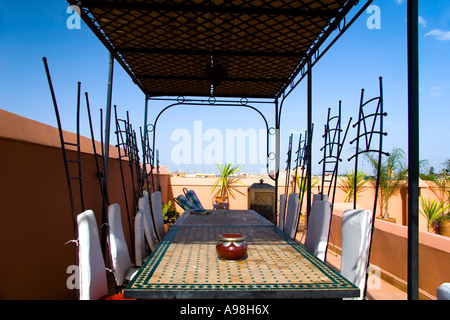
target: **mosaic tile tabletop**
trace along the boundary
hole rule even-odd
[[[171,229],[147,262],[125,290],[125,297],[144,298],[294,298],[337,298],[359,296],[359,289],[315,257],[272,224],[254,212],[248,211],[235,211],[227,214],[203,215],[184,214]],[[223,233],[240,233],[245,235],[248,248],[247,256],[239,262],[222,260],[217,256],[215,248],[217,236]]]

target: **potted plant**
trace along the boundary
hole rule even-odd
[[[437,218],[437,224],[439,224],[439,234],[448,237],[450,237],[450,213],[446,213],[448,214],[441,214],[441,216]],[[450,204],[449,206],[446,208],[450,207]]]
[[[428,232],[433,232],[438,233],[439,231],[440,221],[445,221],[447,220],[446,216],[450,219],[449,215],[442,215],[450,206],[450,205],[445,205],[444,201],[427,200],[420,196],[420,201],[422,205],[422,210],[419,210],[422,215],[427,219],[427,226]]]
[[[355,172],[353,169],[351,172],[346,171],[343,177],[339,177],[343,185],[339,187],[346,193],[345,197],[344,202],[350,202],[354,200],[356,204],[358,194],[362,192],[367,188],[366,183],[372,179],[363,171],[357,170],[356,175],[356,186],[355,183]],[[356,188],[356,198],[353,199],[355,192]]]
[[[221,167],[218,163],[217,165],[219,172],[219,177],[215,182],[211,190],[211,194],[217,189],[218,189],[214,195],[214,199],[218,202],[218,209],[224,209],[223,203],[226,201],[229,207],[229,196],[231,195],[232,198],[235,199],[235,192],[239,193],[245,196],[245,194],[240,191],[236,188],[236,184],[245,185],[239,181],[239,179],[234,177],[237,173],[242,167],[237,165],[233,166],[225,162]]]
[[[174,209],[172,205],[172,201],[168,200],[170,201],[166,204],[163,203],[162,205],[162,209],[164,222],[166,228],[166,232],[167,232],[169,228],[173,225],[179,216],[179,213]]]
[[[390,221],[395,222],[389,216],[389,210],[388,210],[390,198],[402,187],[403,183],[407,176],[407,169],[405,162],[406,157],[404,151],[399,148],[394,148],[385,161],[382,161],[379,170],[379,192],[380,206],[382,211],[381,218]],[[366,155],[376,174],[378,168],[378,158],[375,156],[367,153]]]
[[[443,164],[444,168],[440,174],[436,175],[437,174],[430,175],[434,185],[431,189],[436,196],[439,201],[439,207],[443,209],[436,216],[433,223],[440,234],[446,236],[450,237],[450,212],[445,213],[446,209],[450,208],[450,159],[447,159]]]

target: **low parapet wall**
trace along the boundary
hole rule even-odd
[[[386,273],[388,277],[391,276],[393,281],[397,281],[396,285],[406,288],[407,282],[407,266],[408,256],[407,252],[408,244],[408,231],[407,227],[392,223],[376,219],[372,245],[371,258],[370,263],[377,266]],[[439,235],[426,232],[419,232],[419,287],[423,294],[428,296],[435,297],[437,288],[444,282],[450,282],[450,238]],[[348,204],[342,204],[336,203],[334,206],[331,229],[330,245],[341,248],[342,242],[341,225],[343,212],[350,207]]]

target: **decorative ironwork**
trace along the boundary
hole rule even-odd
[[[327,122],[325,125],[324,135],[322,136],[324,139],[324,146],[319,150],[323,151],[323,157],[319,164],[322,164],[322,178],[321,189],[322,201],[326,183],[328,188],[327,194],[331,204],[333,205],[334,203],[338,172],[339,163],[342,162],[341,155],[342,150],[349,128],[351,124],[352,118],[349,119],[345,132],[343,130],[341,126],[341,101],[339,101],[338,114],[335,116],[331,116],[331,108],[328,109]],[[331,191],[333,196],[330,198]],[[341,134],[344,132],[343,136]]]
[[[313,135],[314,127],[313,123],[311,127],[311,132],[306,131],[303,139],[300,133],[298,148],[296,152],[295,167],[295,176],[294,193],[296,190],[297,183],[299,188],[299,216],[301,214],[305,193],[306,195],[307,183],[308,179],[312,179],[306,175],[307,169],[308,164],[309,166],[308,158],[309,160],[308,154],[311,144]],[[298,230],[300,219],[298,218],[295,222],[296,226],[295,230]],[[299,177],[299,169],[301,173]]]
[[[106,250],[106,242],[108,230],[107,229],[107,210],[110,204],[109,199],[108,189],[107,182],[107,175],[105,169],[105,157],[104,153],[103,130],[103,113],[101,108],[100,111],[100,126],[101,154],[98,154],[97,151],[92,123],[88,93],[85,93],[87,110],[93,150],[96,167],[99,186],[102,196],[102,214],[101,221],[102,219],[101,230],[101,241],[102,251],[105,256]],[[99,156],[102,162],[99,164]]]
[[[51,94],[58,127],[60,141],[65,171],[67,185],[68,187],[73,229],[74,237],[74,242],[77,243],[78,239],[77,214],[75,210],[75,204],[72,184],[72,180],[78,181],[79,189],[81,212],[85,211],[84,205],[84,201],[82,179],[81,154],[80,147],[80,99],[81,83],[78,81],[77,94],[77,118],[76,143],[69,142],[65,141],[60,118],[58,106],[46,57],[43,57],[43,61]],[[76,160],[68,159],[66,146],[70,146],[75,147],[76,153]],[[70,163],[76,164],[76,167],[78,175],[72,176],[68,167]],[[76,255],[76,263],[78,266],[78,255]],[[77,298],[80,294],[79,289],[77,289]]]
[[[148,131],[153,133],[153,139],[152,150],[156,150],[156,133],[157,123],[162,114],[167,110],[173,107],[178,106],[210,106],[212,105],[222,107],[243,107],[251,109],[257,112],[262,118],[264,122],[266,129],[267,134],[266,139],[267,149],[267,153],[266,157],[267,161],[266,167],[268,175],[271,176],[269,170],[269,163],[271,156],[272,152],[269,151],[270,147],[269,145],[270,139],[270,135],[272,135],[271,129],[268,124],[267,120],[263,113],[257,108],[250,104],[259,103],[271,103],[266,101],[250,101],[244,97],[237,101],[235,100],[217,100],[215,97],[211,96],[207,99],[187,99],[183,96],[179,96],[178,98],[174,99],[151,98],[154,100],[177,101],[169,105],[164,108],[158,113],[152,126],[151,127],[152,131]],[[153,151],[153,165],[155,162],[155,157],[156,153]]]
[[[378,196],[379,180],[381,161],[382,155],[389,156],[389,153],[382,151],[383,145],[383,136],[387,136],[387,133],[383,131],[383,118],[388,115],[383,111],[383,100],[382,77],[379,77],[379,96],[368,100],[364,102],[364,89],[361,90],[361,95],[358,120],[353,126],[353,128],[357,127],[357,137],[351,141],[350,144],[356,143],[355,154],[348,159],[349,161],[355,158],[355,186],[356,184],[356,173],[358,169],[359,159],[359,155],[366,153],[377,153],[378,157],[377,178],[373,211],[373,216],[375,217]],[[365,112],[366,108],[374,103],[376,104],[375,111],[372,113]],[[354,193],[354,209],[356,209],[356,187]],[[375,141],[378,136],[378,142]],[[362,145],[360,140],[363,140]]]
[[[288,148],[286,164],[286,168],[285,187],[285,195],[288,195],[289,191],[290,177],[291,165],[292,151],[292,147],[293,135],[292,133],[289,137]]]
[[[368,100],[364,102],[364,89],[361,90],[361,94],[358,121],[352,126],[357,128],[357,137],[351,141],[350,144],[356,143],[355,154],[351,156],[348,160],[355,158],[355,164],[354,199],[354,209],[356,209],[356,197],[357,187],[356,189],[358,164],[359,155],[367,153],[375,153],[378,155],[377,170],[377,176],[375,190],[374,204],[372,214],[372,224],[369,248],[369,256],[367,260],[367,268],[369,267],[371,247],[372,243],[374,228],[374,223],[376,215],[376,211],[378,196],[382,155],[389,156],[389,153],[382,151],[383,145],[383,137],[388,134],[383,130],[383,119],[388,114],[384,112],[383,97],[383,92],[382,77],[379,77],[379,96]],[[376,105],[374,112],[365,112],[366,108],[374,104]],[[366,282],[363,297],[366,297],[368,274],[366,274],[365,282]],[[364,140],[361,145],[360,140]]]
[[[117,107],[115,104],[114,107],[116,128],[115,132],[117,140],[117,145],[119,165],[121,174],[122,185],[124,196],[125,205],[127,214],[127,218],[131,242],[134,248],[134,234],[131,221],[130,212],[130,208],[128,203],[127,188],[125,184],[124,173],[122,161],[124,157],[128,157],[131,176],[131,184],[133,192],[134,211],[136,212],[138,205],[136,194],[134,190],[135,184],[133,171],[132,138],[131,125],[130,127],[127,111],[127,120],[118,118],[117,111]],[[133,254],[134,256],[134,250],[132,250]]]

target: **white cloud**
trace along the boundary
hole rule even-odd
[[[419,20],[418,23],[424,27],[427,27],[427,22],[423,17],[419,16]]]
[[[440,29],[434,29],[427,33],[425,36],[433,36],[437,39],[441,41],[450,41],[450,31],[443,31]]]
[[[397,5],[401,5],[403,2],[403,0],[395,0],[395,1]]]
[[[430,94],[430,96],[434,97],[438,97],[442,95],[441,93],[442,87],[438,87],[434,86],[436,87],[431,87]]]

